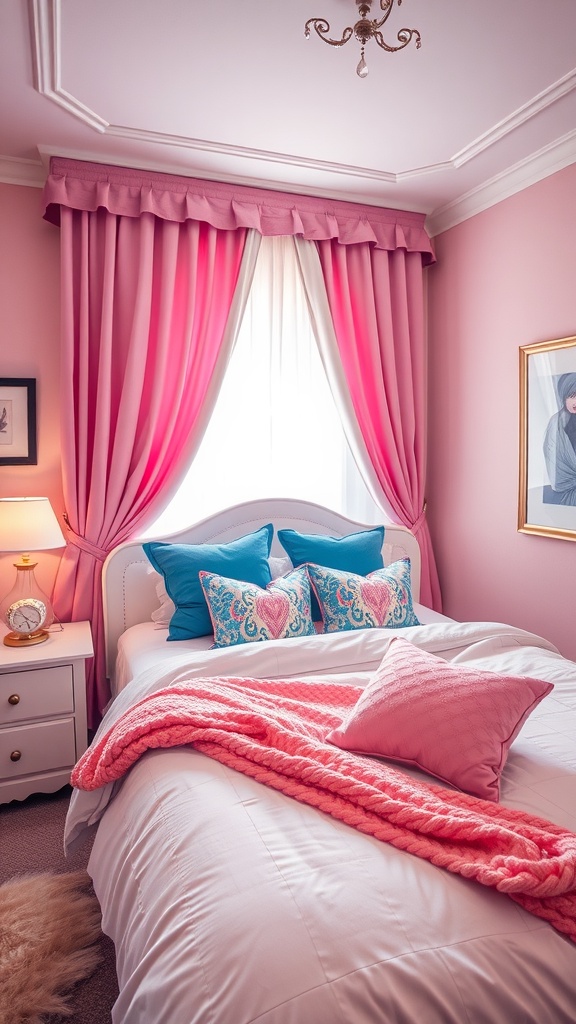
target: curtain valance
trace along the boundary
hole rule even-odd
[[[297,235],[310,240],[337,239],[343,246],[367,241],[379,249],[392,250],[402,248],[410,252],[421,252],[425,265],[435,261],[433,246],[424,226],[424,214],[294,194],[121,167],[53,157],[44,191],[45,220],[59,224],[61,206],[92,212],[101,207],[117,215],[137,217],[146,212],[165,220],[183,222],[190,219],[205,222],[219,229],[253,228],[263,235]]]

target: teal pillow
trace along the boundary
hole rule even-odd
[[[200,581],[205,594],[213,625],[215,647],[225,647],[239,644],[314,635],[316,631],[311,616],[310,583],[306,569],[302,567],[274,580],[265,588],[252,584],[201,571]]]
[[[169,626],[168,640],[189,639],[212,634],[212,624],[199,577],[199,571],[211,572],[265,587],[272,580],[268,561],[273,533],[273,524],[268,524],[255,532],[228,543],[191,545],[160,542],[146,542],[141,546],[155,570],[163,575],[167,592],[176,607]]]
[[[294,568],[306,563],[311,563],[364,576],[371,572],[383,567],[382,549],[385,530],[383,525],[372,529],[355,533],[342,537],[303,534],[291,529],[278,529],[278,538],[291,560]],[[322,617],[315,594],[312,594],[312,614],[315,622]]]
[[[386,628],[390,629],[420,625],[413,608],[410,580],[410,559],[404,558],[364,576],[311,564],[306,567],[322,613],[323,633],[369,628]]]

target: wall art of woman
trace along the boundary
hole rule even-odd
[[[550,485],[543,488],[543,501],[547,503],[567,505],[576,505],[576,372],[563,373],[558,379],[556,387],[560,409],[551,418],[546,429],[543,448]]]

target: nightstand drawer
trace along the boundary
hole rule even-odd
[[[6,729],[0,731],[0,776],[7,778],[48,771],[53,769],[70,767],[75,763],[76,755],[74,720],[72,718]]]
[[[16,799],[22,800],[34,793],[53,793],[69,782],[71,769],[87,746],[86,682],[85,661],[94,654],[89,621],[63,623],[60,629],[52,631],[45,642],[30,646],[14,647],[0,643],[0,805]]]
[[[47,716],[68,714],[74,712],[73,683],[73,673],[71,664],[4,673],[0,677],[0,725],[4,725]]]

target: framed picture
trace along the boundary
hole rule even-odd
[[[518,531],[576,541],[576,336],[520,347],[520,454]]]
[[[30,465],[37,464],[36,414],[36,380],[32,378],[0,378],[0,465]]]

